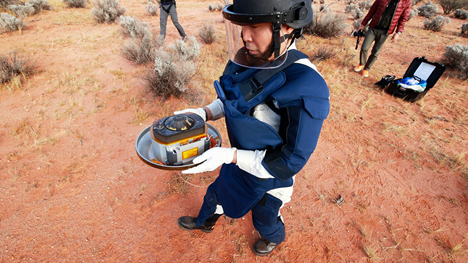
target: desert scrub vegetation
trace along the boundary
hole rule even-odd
[[[373,3],[373,1],[369,0],[365,1],[359,2],[359,4],[358,4],[360,9],[363,10],[369,10],[371,7]]]
[[[345,12],[351,14],[351,15],[353,18],[354,19],[359,19],[363,17],[364,16],[364,12],[361,11],[359,6],[357,4],[351,3],[345,7]]]
[[[460,19],[464,20],[468,19],[468,11],[467,11],[463,9],[456,9],[454,13],[454,17]]]
[[[468,37],[468,23],[464,23],[461,28],[461,36],[466,37]]]
[[[6,54],[0,54],[0,84],[4,84],[16,79],[26,78],[28,76],[32,75],[37,72],[37,68],[34,61],[30,58],[25,56],[19,55],[17,51],[11,51]]]
[[[438,6],[430,1],[422,5],[418,8],[418,15],[423,16],[427,18],[431,18],[437,14],[438,12]]]
[[[158,16],[159,14],[159,5],[156,5],[150,1],[148,1],[147,5],[145,7],[146,12],[151,16]]]
[[[38,13],[44,10],[53,10],[52,6],[51,6],[47,0],[30,0],[29,3],[32,4],[35,10],[35,13]]]
[[[304,29],[304,34],[309,35],[316,35],[323,38],[329,38],[341,36],[348,28],[349,26],[346,21],[347,20],[346,16],[331,12],[324,14],[318,15],[316,19],[315,19],[308,25]]]
[[[14,31],[19,30],[21,31],[24,26],[24,22],[22,18],[17,19],[17,18],[7,13],[1,13],[0,16],[0,28],[3,30],[0,33],[10,32]]]
[[[165,100],[171,96],[179,97],[185,93],[188,89],[187,85],[193,77],[196,70],[195,64],[193,60],[200,55],[200,47],[195,37],[187,37],[186,41],[180,40],[176,41],[173,45],[169,46],[169,50],[160,48],[155,51],[156,55],[154,62],[154,67],[148,68],[146,73],[142,78],[145,84],[145,86],[154,97],[161,97]]]
[[[412,9],[410,12],[408,19],[408,21],[412,19],[413,17],[417,16],[419,11],[417,10],[419,9]]]
[[[216,40],[215,31],[213,24],[210,24],[204,23],[200,29],[198,33],[198,35],[202,40],[203,42],[207,44],[211,44]]]
[[[10,5],[9,4],[8,9],[18,17],[24,18],[25,17],[36,14],[42,11],[43,10],[52,10],[52,6],[49,4],[47,0],[30,0],[29,2],[25,2],[24,5],[18,4],[20,5]]]
[[[129,16],[120,16],[119,22],[121,27],[122,34],[125,36],[131,38],[124,45],[122,49],[123,56],[127,59],[134,62],[138,64],[144,64],[155,60],[155,49],[163,43],[154,40],[150,31],[148,23],[144,22],[141,22],[138,18],[134,18]]]
[[[466,0],[437,0],[437,1],[440,5],[442,7],[443,11],[444,14],[447,15],[454,11],[454,10],[464,8],[468,8],[468,4]]]
[[[216,4],[209,4],[208,9],[210,12],[221,11],[222,11],[222,10],[224,6],[220,3]]]
[[[136,63],[137,64],[145,64],[149,62],[154,61],[156,54],[156,49],[161,45],[159,41],[156,41],[152,39],[151,35],[146,35],[141,38],[132,38],[125,43],[122,49],[123,56],[128,60]]]
[[[126,10],[125,8],[120,6],[118,1],[116,0],[97,0],[93,3],[94,7],[91,11],[92,14],[94,19],[97,23],[106,23],[110,24],[115,22],[119,17],[125,14]]]
[[[146,35],[151,35],[151,33],[149,29],[149,24],[145,22],[141,22],[138,18],[134,18],[130,16],[120,16],[119,21],[119,23],[121,27],[122,34],[126,37],[137,38],[141,39],[142,38]]]
[[[88,0],[62,0],[66,5],[67,7],[72,8],[86,8],[88,3]]]
[[[29,3],[25,3],[24,5],[9,5],[8,8],[12,13],[18,17],[20,17],[24,18],[28,16],[33,15],[36,11],[33,6],[33,5]]]
[[[460,71],[462,75],[461,74],[461,78],[466,79],[468,79],[468,46],[465,46],[460,44],[456,44],[452,46],[447,46],[443,55],[443,63],[447,65],[447,67],[449,67]]]
[[[441,16],[438,16],[431,20],[427,18],[425,19],[424,24],[424,28],[427,30],[431,30],[436,32],[440,32],[446,24],[450,23],[450,18]]]

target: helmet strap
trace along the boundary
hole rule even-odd
[[[272,23],[273,35],[272,47],[274,52],[274,56],[275,58],[279,56],[281,44],[284,41],[280,41],[281,24]]]

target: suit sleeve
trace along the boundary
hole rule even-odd
[[[322,127],[323,121],[328,115],[330,106],[328,98],[312,97],[302,96],[302,100],[281,109],[281,113],[280,134],[284,141],[284,143],[274,149],[267,150],[262,164],[267,171],[276,178],[284,181],[290,178],[300,171],[307,162],[316,147]]]

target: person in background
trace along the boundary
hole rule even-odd
[[[353,69],[357,72],[362,72],[362,77],[369,77],[369,70],[375,62],[381,50],[389,35],[396,31],[396,32],[392,37],[392,43],[396,42],[403,31],[406,23],[408,20],[411,9],[412,0],[376,0],[371,7],[368,13],[363,20],[358,30],[363,30],[370,20],[369,29],[362,44],[360,52],[360,64]],[[375,42],[369,57],[368,54],[372,42]]]
[[[214,170],[221,166],[219,176],[208,188],[198,216],[183,216],[178,219],[178,226],[185,230],[197,230],[209,233],[213,231],[216,222],[223,214],[232,218],[241,218],[251,210],[253,225],[260,235],[260,239],[253,245],[253,251],[256,255],[263,256],[270,254],[286,237],[284,221],[279,209],[291,199],[296,175],[305,165],[316,147],[323,123],[328,115],[330,106],[328,86],[308,57],[296,49],[295,39],[301,36],[303,28],[312,21],[313,13],[310,0],[234,0],[232,4],[224,7],[223,14],[225,22],[229,60],[221,77],[214,85],[219,98],[204,108],[189,109],[173,112],[177,114],[195,112],[205,120],[214,120],[224,117],[231,146],[211,148],[193,160],[197,165],[181,173],[200,173]]]
[[[185,40],[186,36],[186,34],[184,30],[178,21],[177,13],[176,8],[176,4],[175,0],[161,0],[160,19],[160,40],[164,40],[166,36],[166,32],[167,20],[169,14],[174,25],[177,29],[181,37]]]

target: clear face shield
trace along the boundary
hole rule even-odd
[[[227,19],[224,19],[226,30],[227,42],[229,58],[232,62],[243,67],[263,69],[268,69],[280,67],[287,58],[287,45],[289,41],[277,41],[281,42],[279,56],[275,58],[272,42],[273,38],[273,31],[271,23],[251,24],[236,24]],[[282,40],[284,33],[280,29],[280,37]]]

